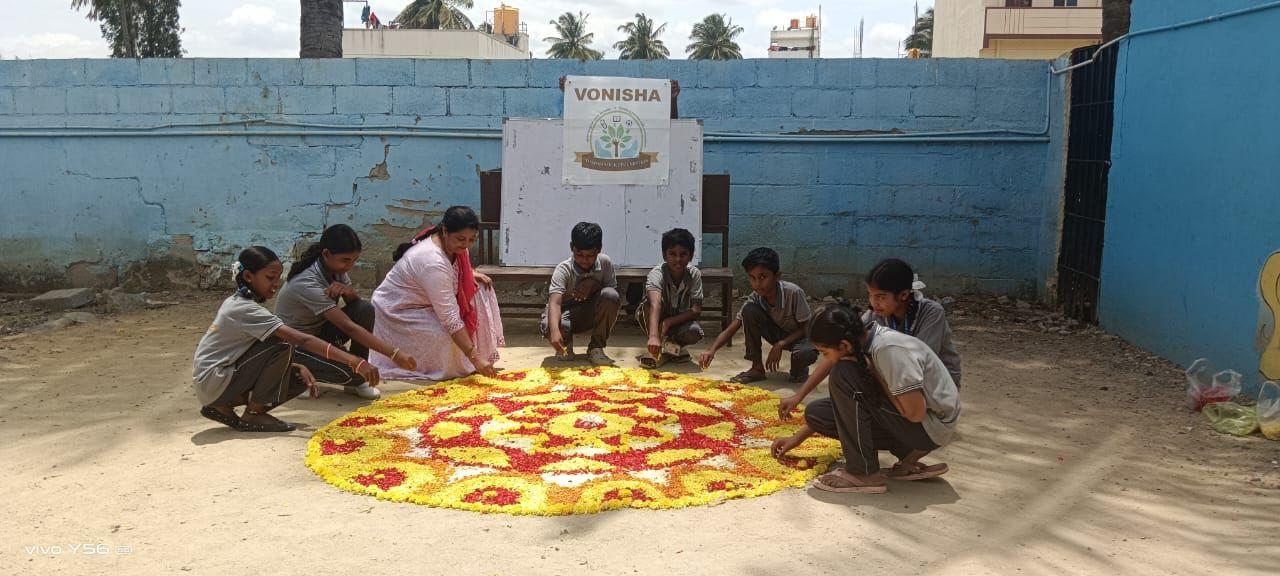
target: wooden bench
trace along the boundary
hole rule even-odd
[[[704,305],[703,312],[718,313],[722,331],[732,320],[733,308],[732,294],[733,276],[729,260],[729,197],[730,183],[728,175],[703,175],[702,197],[702,235],[719,234],[721,238],[721,267],[700,266],[705,292],[718,285],[720,292],[720,303],[715,306]],[[498,266],[498,239],[500,227],[501,203],[501,170],[492,170],[480,173],[481,191],[480,219],[481,223],[476,256],[479,263],[475,270],[491,277],[495,282],[549,283],[554,268],[549,266]],[[511,317],[540,317],[546,302],[503,304],[503,315]],[[621,290],[628,283],[644,283],[651,268],[646,267],[618,267],[615,272]],[[709,319],[705,313],[703,319]]]

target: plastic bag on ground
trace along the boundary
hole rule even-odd
[[[1280,385],[1273,381],[1267,381],[1260,388],[1256,406],[1256,417],[1262,433],[1266,438],[1273,440],[1280,440]]]
[[[1219,402],[1204,406],[1202,413],[1216,431],[1237,436],[1248,436],[1258,429],[1258,421],[1256,415],[1255,408],[1251,406],[1244,406],[1230,402]]]
[[[1225,370],[1215,373],[1212,366],[1207,358],[1202,358],[1195,361],[1186,371],[1187,385],[1187,408],[1196,411],[1201,411],[1206,405],[1228,401],[1239,393],[1241,389],[1241,375],[1231,370]]]

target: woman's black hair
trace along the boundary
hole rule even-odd
[[[866,327],[862,319],[863,311],[856,307],[851,306],[847,300],[841,299],[836,303],[822,307],[814,314],[807,327],[807,337],[811,343],[831,348],[839,348],[842,341],[849,341],[853,346],[854,357],[861,363],[865,362],[864,346],[866,338]]]
[[[470,207],[462,205],[451,206],[445,211],[439,224],[423,230],[410,241],[399,245],[393,254],[393,260],[398,261],[409,248],[428,237],[432,233],[443,235],[445,233],[455,233],[467,229],[479,229],[479,220],[476,214]]]
[[[911,266],[901,259],[892,258],[881,261],[875,265],[867,275],[865,283],[878,289],[896,294],[906,291],[911,290],[915,279],[915,274]]]
[[[254,299],[259,302],[264,301],[257,294],[253,292],[244,279],[244,272],[256,273],[274,262],[279,262],[279,257],[267,247],[254,245],[244,249],[239,254],[237,260],[239,264],[236,268],[235,279],[237,286],[237,292],[242,296]]]
[[[661,247],[664,257],[666,251],[676,246],[682,246],[686,248],[692,257],[695,251],[695,239],[691,232],[686,229],[680,228],[675,228],[664,233],[661,238]]]
[[[286,280],[290,280],[314,264],[316,260],[320,258],[324,250],[329,250],[333,254],[344,254],[362,251],[362,243],[354,230],[345,224],[335,224],[324,230],[319,241],[310,245],[291,266]]]

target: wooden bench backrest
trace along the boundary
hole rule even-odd
[[[702,234],[719,234],[721,238],[721,267],[729,267],[729,234],[730,178],[728,174],[704,174],[702,184]],[[477,248],[479,264],[497,264],[497,235],[500,228],[502,188],[501,183],[501,168],[480,172],[480,180],[481,196],[479,217],[481,222],[480,236]]]

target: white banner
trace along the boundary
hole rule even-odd
[[[564,127],[563,182],[572,185],[626,184],[665,185],[668,181],[670,166],[670,139],[671,81],[660,79],[568,76],[564,86]]]

